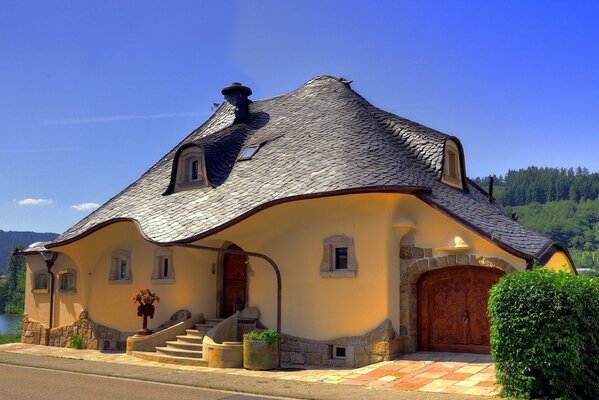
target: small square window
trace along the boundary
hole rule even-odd
[[[356,258],[353,238],[345,235],[333,235],[324,239],[323,244],[324,249],[322,262],[320,268],[320,273],[321,277],[356,277],[358,267]]]
[[[35,281],[34,290],[47,290],[48,288],[48,275],[45,273],[40,273],[35,276]]]
[[[333,358],[338,359],[345,359],[346,357],[346,347],[334,346],[334,351]]]
[[[242,154],[239,158],[239,160],[248,160],[252,158],[258,150],[259,148],[259,146],[255,145],[253,146],[249,146],[244,150]]]
[[[334,269],[337,270],[347,270],[348,268],[348,248],[346,247],[336,247],[338,248],[334,248]]]
[[[59,272],[58,276],[58,280],[59,284],[58,288],[60,292],[75,292],[76,288],[76,272],[72,269],[66,269]]]

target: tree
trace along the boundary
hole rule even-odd
[[[0,310],[5,312],[19,314],[23,312],[24,308],[25,278],[25,260],[24,256],[18,253],[23,248],[19,246],[20,247],[14,247],[8,260],[6,274],[6,278],[0,286]]]

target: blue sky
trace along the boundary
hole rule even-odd
[[[236,80],[252,87],[254,100],[291,91],[316,75],[326,74],[353,79],[353,88],[377,106],[459,138],[464,144],[468,176],[475,177],[534,165],[558,167],[583,166],[599,172],[599,3],[593,1],[557,2],[338,1],[172,1],[168,2],[134,1],[23,2],[0,0],[0,230],[63,231],[128,185],[209,116],[212,103],[222,101],[221,88]]]

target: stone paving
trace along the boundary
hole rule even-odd
[[[382,362],[356,369],[309,366],[283,365],[281,370],[273,371],[251,371],[237,368],[223,369],[193,366],[174,365],[143,360],[121,353],[105,353],[94,350],[81,350],[17,343],[0,345],[0,352],[7,352],[50,357],[55,357],[146,366],[152,366],[185,370],[196,370],[231,375],[271,378],[296,381],[360,386],[369,388],[394,389],[405,391],[448,393],[481,396],[495,396],[500,390],[495,384],[494,368],[491,356],[475,354],[422,352],[404,355],[392,361]]]

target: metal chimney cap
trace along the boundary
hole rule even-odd
[[[238,82],[235,82],[230,85],[223,88],[221,92],[224,95],[232,94],[234,93],[238,93],[242,94],[246,96],[250,96],[252,94],[252,90],[248,87],[245,86]]]

